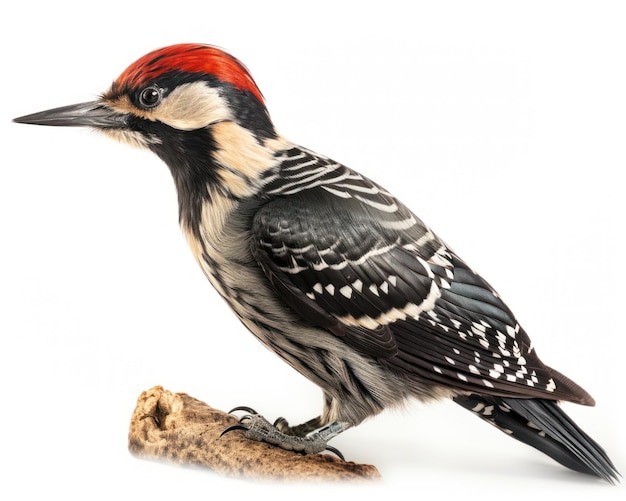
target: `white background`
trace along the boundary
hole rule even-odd
[[[277,127],[286,137],[354,167],[394,192],[500,291],[529,333],[543,359],[584,386],[598,400],[595,409],[566,405],[567,412],[608,450],[620,470],[626,471],[624,420],[625,254],[626,20],[622,2],[410,2],[314,2],[212,2],[161,1],[80,3],[58,2],[10,2],[1,16],[2,62],[0,200],[0,428],[2,432],[0,498],[126,499],[139,496],[152,499],[216,496],[214,489],[224,487],[230,500],[253,495],[311,498],[330,492],[328,487],[260,485],[217,477],[209,472],[135,459],[125,449],[128,422],[139,392],[157,384],[188,393],[222,410],[245,403],[273,418],[282,414],[295,423],[318,414],[322,394],[263,347],[240,326],[198,270],[177,226],[176,194],[166,167],[155,157],[87,131],[17,125],[9,119],[30,112],[93,99],[131,62],[153,48],[185,41],[212,43],[226,48],[247,64],[264,94]],[[338,495],[365,498],[390,494],[435,497],[534,499],[550,498],[623,499],[625,487],[612,488],[569,471],[498,432],[456,406],[444,403],[384,413],[332,441],[350,460],[376,464],[386,480],[376,487],[335,486]]]

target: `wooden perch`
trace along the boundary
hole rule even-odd
[[[214,409],[202,402],[184,393],[173,393],[159,386],[155,386],[140,395],[130,423],[129,438],[129,449],[134,455],[145,458],[164,459],[177,463],[206,466],[220,475],[261,480],[369,480],[381,478],[378,470],[373,466],[346,462],[327,454],[303,455],[245,438],[241,431],[234,431],[220,437],[223,431],[238,422],[237,418],[222,411]]]

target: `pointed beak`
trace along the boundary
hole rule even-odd
[[[56,126],[85,126],[97,128],[122,128],[126,126],[127,115],[116,112],[104,104],[100,101],[95,101],[60,107],[27,115],[13,119],[13,122],[39,125]]]

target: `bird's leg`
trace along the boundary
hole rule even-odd
[[[317,417],[295,427],[290,427],[284,418],[278,418],[273,425],[259,414],[248,408],[236,408],[235,410],[244,410],[250,413],[241,418],[239,424],[226,429],[222,434],[235,430],[243,430],[245,437],[254,440],[269,443],[283,449],[308,454],[313,454],[328,450],[336,454],[343,459],[341,453],[334,448],[327,445],[327,442],[349,428],[350,424],[342,421],[338,421],[318,429],[321,424],[321,418]]]

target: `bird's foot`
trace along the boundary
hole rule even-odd
[[[238,425],[232,426],[225,430],[222,435],[235,430],[243,430],[245,437],[257,441],[265,442],[279,447],[283,449],[305,454],[314,454],[327,450],[335,454],[343,460],[343,455],[334,447],[327,445],[328,441],[350,427],[346,422],[335,422],[307,435],[301,435],[317,428],[314,424],[319,424],[319,417],[299,426],[290,427],[284,418],[278,418],[274,424],[271,423],[252,409],[245,407],[237,407],[230,412],[242,410],[248,413],[241,417]]]

